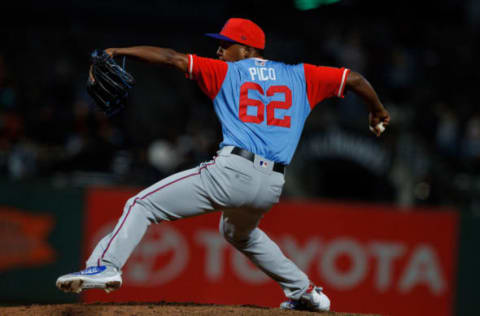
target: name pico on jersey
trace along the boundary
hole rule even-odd
[[[229,62],[189,55],[188,77],[197,81],[200,87],[210,98],[213,102],[214,108],[222,127],[223,140],[219,147],[231,145],[243,148],[275,162],[289,164],[298,144],[306,119],[316,104],[329,97],[343,97],[344,84],[349,70],[344,68],[325,67],[306,64],[291,65],[279,62],[257,58],[246,59],[235,62]]]
[[[256,67],[249,67],[248,70],[251,76],[251,80],[253,81],[257,80],[261,81],[272,80],[276,80],[275,68],[271,68],[261,67],[262,68]]]

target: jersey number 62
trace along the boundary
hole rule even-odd
[[[264,121],[265,107],[264,103],[262,101],[255,99],[248,98],[248,90],[255,90],[263,95],[265,94],[261,86],[254,82],[246,82],[241,86],[240,91],[239,114],[240,121],[251,123],[259,124]],[[275,109],[289,109],[292,104],[292,92],[286,85],[275,85],[274,86],[270,86],[266,92],[266,96],[269,97],[281,92],[285,96],[284,101],[271,101],[266,105],[267,121],[267,125],[279,126],[281,127],[290,128],[291,121],[291,117],[286,115],[282,118],[275,118]],[[251,115],[247,114],[247,110],[248,106],[253,106],[257,108],[257,111],[256,115]]]

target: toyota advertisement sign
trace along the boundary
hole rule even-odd
[[[377,313],[384,315],[425,315],[452,316],[456,279],[457,238],[458,217],[452,210],[430,209],[396,209],[390,205],[346,204],[327,202],[291,202],[283,201],[266,214],[260,226],[280,247],[317,285],[322,286],[332,301],[332,310],[342,312]],[[159,301],[228,304],[253,304],[263,306],[277,306],[285,298],[280,287],[225,241],[218,231],[219,212],[192,218],[151,226],[123,269],[123,288],[108,295],[102,290],[85,291],[83,298],[85,302],[130,302],[134,301],[155,302]],[[84,256],[85,261],[98,241],[113,229],[127,199],[136,194],[136,190],[114,190],[97,188],[89,191],[87,203],[86,237]]]

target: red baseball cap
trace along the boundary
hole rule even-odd
[[[230,18],[225,24],[222,29],[220,33],[207,33],[204,35],[214,38],[231,42],[235,42],[252,47],[260,49],[265,49],[265,35],[262,29],[256,24],[250,20],[246,19],[236,18]]]

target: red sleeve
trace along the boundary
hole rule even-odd
[[[309,64],[304,64],[304,70],[307,89],[307,94],[311,109],[317,104],[323,100],[335,96],[343,99],[343,96],[346,80],[350,71],[348,68],[336,68],[332,67],[316,66]]]
[[[224,61],[196,56],[191,53],[188,57],[188,73],[186,74],[189,79],[196,80],[201,89],[210,99],[214,99],[220,90],[228,70],[228,64]]]

